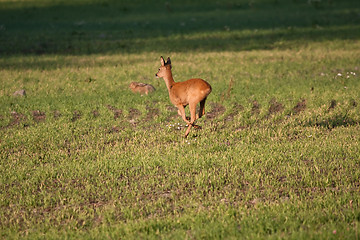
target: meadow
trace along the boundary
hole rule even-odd
[[[116,0],[50,1],[42,0],[23,1],[0,0],[0,239],[360,239],[360,2],[356,0],[322,0],[160,1]],[[197,122],[203,129],[192,130],[187,138],[183,138],[186,128],[175,107],[171,105],[164,81],[154,77],[160,65],[160,56],[171,57],[175,82],[197,77],[207,80],[213,86],[205,107],[206,115]],[[145,96],[132,93],[128,87],[132,81],[152,84],[157,91]],[[20,90],[26,90],[26,96],[13,94]]]

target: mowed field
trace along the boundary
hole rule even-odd
[[[333,0],[175,1],[98,1],[94,0],[58,1],[20,1],[0,0],[0,239],[360,239],[360,2],[356,0],[337,1]],[[186,127],[170,101],[164,81],[154,77],[160,65],[160,56],[171,57],[174,81],[183,81],[190,78],[203,78],[211,84],[213,89],[207,100],[205,116],[197,121],[202,129],[192,129],[187,139],[183,137]],[[129,85],[132,81],[152,84],[156,92],[143,96],[130,92]],[[26,96],[13,95],[18,90],[26,90]]]

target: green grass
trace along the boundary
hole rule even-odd
[[[279,0],[247,1],[178,1],[174,2],[108,1],[0,1],[0,238],[5,239],[225,239],[359,239],[360,231],[360,93],[360,4],[356,1],[283,1]],[[204,129],[191,131],[188,138],[184,139],[184,124],[171,105],[163,79],[155,79],[161,55],[172,58],[174,80],[180,81],[195,77],[205,78],[214,89],[207,101],[206,116],[198,121]],[[148,96],[134,95],[127,87],[132,80],[155,85],[156,91]],[[12,94],[19,89],[26,89],[26,97],[17,97]]]

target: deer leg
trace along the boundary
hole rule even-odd
[[[191,116],[190,123],[193,125],[196,120],[196,104],[189,104],[190,116]]]
[[[178,110],[178,116],[179,114],[182,118],[182,115],[179,109]],[[186,117],[186,114],[185,117],[189,122],[190,118],[191,117]],[[187,105],[182,106],[184,107],[184,110]]]
[[[188,135],[190,131],[191,127],[200,128],[202,127],[199,126],[194,124],[194,123],[196,120],[196,104],[189,104],[189,106],[191,117],[190,123],[187,130],[186,129],[185,137],[185,139]]]
[[[201,129],[201,126],[194,124],[195,122],[199,117],[196,113],[196,103],[193,107],[193,113],[191,113],[192,117],[193,117],[193,121],[190,122],[192,122],[192,126],[197,129]]]
[[[185,110],[183,105],[177,105],[178,111],[178,113],[182,118],[188,125],[191,125],[189,121],[187,119],[185,115]]]
[[[205,106],[206,98],[205,98],[201,101],[200,102],[200,107],[199,111],[198,118],[201,118],[205,113]]]

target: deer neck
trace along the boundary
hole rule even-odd
[[[171,71],[168,71],[166,75],[163,78],[167,87],[167,88],[170,93],[170,90],[174,84],[175,82],[172,76],[172,75]]]

